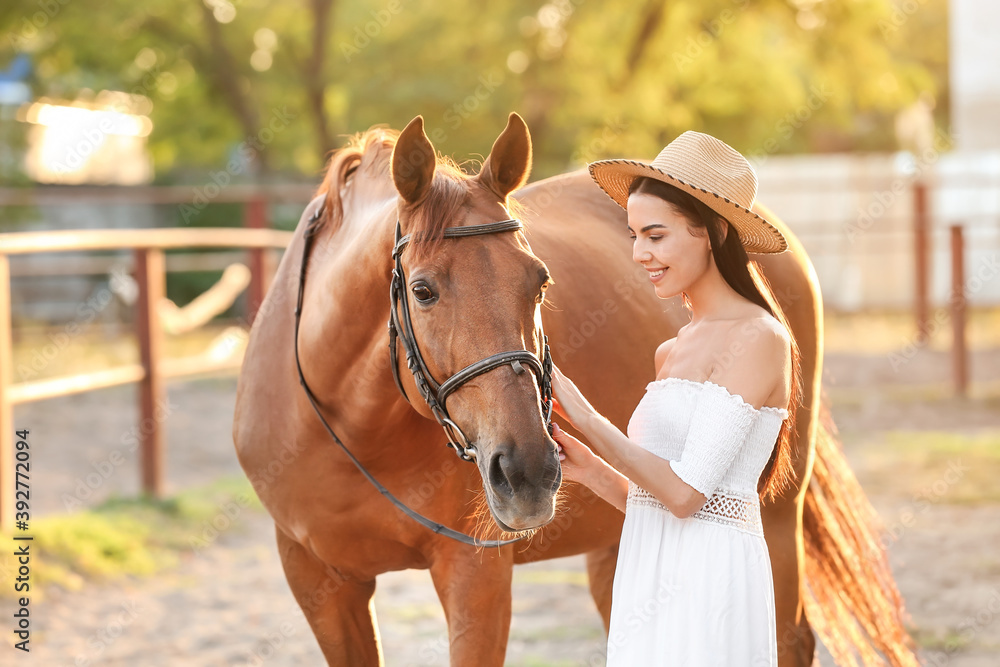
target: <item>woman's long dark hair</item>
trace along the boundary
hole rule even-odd
[[[791,395],[788,407],[788,417],[783,421],[775,447],[758,483],[758,492],[762,500],[774,499],[794,480],[795,474],[791,459],[791,435],[802,393],[801,382],[800,353],[791,328],[767,281],[756,262],[750,259],[734,227],[730,225],[726,238],[722,240],[722,217],[695,197],[665,182],[653,178],[641,177],[631,183],[629,194],[637,192],[653,195],[673,205],[688,221],[691,227],[705,229],[709,237],[712,253],[720,273],[727,283],[741,296],[763,308],[778,320],[788,332],[791,343]],[[689,305],[688,298],[684,295],[685,304]]]

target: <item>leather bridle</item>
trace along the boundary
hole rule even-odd
[[[405,278],[401,263],[401,255],[411,236],[401,236],[401,224],[397,218],[393,254],[394,266],[390,288],[391,311],[389,323],[389,345],[393,377],[402,395],[409,401],[398,372],[397,339],[406,351],[407,365],[413,375],[417,387],[448,439],[448,446],[453,447],[461,459],[475,462],[477,451],[461,429],[450,417],[445,406],[446,399],[466,382],[493,369],[510,364],[517,374],[523,374],[525,363],[536,374],[541,392],[541,404],[547,431],[552,434],[551,414],[553,408],[551,378],[552,363],[547,337],[542,333],[543,355],[541,360],[529,350],[517,350],[495,354],[465,367],[440,384],[434,380],[421,355],[414,334],[405,291]],[[317,231],[325,198],[325,194],[304,232],[297,301],[294,313],[294,351],[299,380],[311,405],[328,433],[365,477],[388,499],[407,515],[434,532],[475,547],[496,547],[519,541],[522,537],[506,540],[483,540],[449,528],[422,515],[405,505],[372,475],[337,436],[323,415],[316,398],[305,379],[299,355],[298,339],[309,253]],[[520,220],[507,220],[463,227],[451,227],[444,230],[444,238],[454,238],[524,229]]]
[[[413,375],[417,388],[448,438],[448,443],[464,461],[475,461],[476,449],[458,425],[450,418],[445,404],[448,397],[468,381],[495,368],[509,364],[519,376],[524,373],[524,363],[536,374],[541,392],[541,402],[546,427],[551,436],[552,391],[551,386],[551,372],[552,366],[547,337],[542,333],[543,355],[541,360],[529,350],[518,350],[498,353],[464,367],[440,385],[434,380],[420,352],[411,323],[408,301],[405,296],[405,277],[401,263],[401,255],[411,236],[401,236],[401,227],[397,218],[395,230],[395,243],[393,251],[394,266],[390,290],[391,308],[389,324],[389,347],[393,377],[401,393],[409,401],[398,372],[397,338],[405,350],[407,365]],[[455,238],[520,230],[524,227],[519,220],[510,219],[501,221],[463,227],[445,228],[444,238]]]

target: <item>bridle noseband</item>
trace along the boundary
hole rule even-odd
[[[414,334],[405,290],[405,280],[401,262],[402,251],[410,240],[410,235],[402,236],[400,223],[397,218],[393,253],[394,266],[390,288],[391,311],[389,323],[390,354],[393,377],[402,395],[409,401],[398,372],[396,342],[401,342],[406,352],[407,363],[418,389],[448,438],[448,443],[464,461],[475,461],[477,453],[474,443],[470,442],[461,429],[450,417],[445,406],[446,399],[466,382],[493,369],[509,364],[518,375],[524,373],[524,363],[536,374],[541,392],[541,405],[547,431],[552,434],[551,414],[553,409],[551,378],[552,363],[547,337],[542,332],[543,355],[541,360],[529,350],[517,350],[495,354],[465,367],[440,384],[434,380],[421,355]],[[299,354],[298,341],[309,252],[316,234],[325,201],[325,194],[304,232],[297,301],[294,313],[294,353],[299,380],[311,405],[328,433],[365,477],[388,499],[403,512],[432,531],[463,543],[478,547],[498,547],[518,541],[524,537],[505,540],[483,540],[449,528],[414,511],[397,498],[369,472],[337,436],[323,415],[316,398],[305,379]],[[444,238],[454,238],[524,229],[520,221],[512,219],[463,227],[451,227],[444,230]]]
[[[543,355],[541,360],[529,350],[518,350],[498,353],[464,367],[440,385],[434,380],[422,357],[413,331],[408,302],[405,296],[405,277],[401,263],[401,255],[411,236],[401,236],[401,225],[397,218],[393,254],[394,266],[390,288],[391,309],[389,323],[389,347],[393,377],[400,392],[409,401],[398,372],[397,338],[405,350],[407,365],[423,398],[448,437],[448,443],[464,461],[474,461],[476,457],[475,447],[448,414],[445,403],[448,397],[466,382],[495,368],[509,364],[518,375],[524,373],[524,363],[536,374],[541,392],[541,402],[546,427],[551,436],[552,391],[551,386],[551,360],[547,336],[542,335]],[[445,239],[520,230],[524,227],[518,219],[500,221],[463,227],[451,227],[444,230]]]

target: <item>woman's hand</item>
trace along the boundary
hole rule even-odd
[[[582,426],[588,414],[597,413],[573,382],[567,377],[562,372],[554,363],[551,378],[554,403],[553,408],[555,412],[578,428]]]
[[[605,465],[603,461],[591,451],[589,447],[579,440],[559,428],[558,424],[553,423],[553,439],[557,442],[559,458],[562,468],[563,479],[580,483],[589,486],[595,470],[599,467]]]

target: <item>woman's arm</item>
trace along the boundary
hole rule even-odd
[[[554,365],[553,370],[553,389],[556,394],[560,413],[582,432],[593,447],[606,461],[596,457],[584,444],[573,438],[571,442],[563,442],[562,438],[572,438],[564,432],[555,437],[565,451],[568,461],[563,462],[564,475],[586,485],[611,504],[624,511],[628,488],[627,481],[631,480],[654,496],[678,517],[687,517],[702,507],[708,498],[680,479],[670,466],[670,462],[644,449],[632,441],[592,407],[574,384]]]
[[[688,517],[699,509],[707,502],[707,498],[679,478],[670,466],[670,462],[646,450],[631,440],[599,413],[593,412],[585,417],[579,427],[594,448],[613,468],[614,473],[631,480],[659,500],[671,513],[680,518]],[[602,481],[607,479],[605,474],[596,476]],[[627,480],[624,488],[627,494]],[[595,493],[601,493],[595,488]]]
[[[760,336],[744,345],[746,353],[738,364],[712,381],[726,393],[702,393],[692,418],[681,461],[674,462],[661,458],[630,440],[591,405],[576,386],[557,368],[553,366],[553,391],[557,396],[562,413],[578,428],[601,456],[620,473],[650,493],[679,518],[690,516],[705,504],[741,446],[753,421],[753,411],[759,409],[783,375],[782,360],[788,357],[788,339],[783,330],[769,329],[771,335]]]
[[[586,473],[579,481],[604,500],[624,513],[626,509],[629,479],[623,475],[598,457],[595,456],[596,462],[588,468]]]
[[[626,511],[626,507],[630,480],[612,467],[602,462],[603,466],[594,470],[594,475],[588,485],[596,494],[623,513]]]

